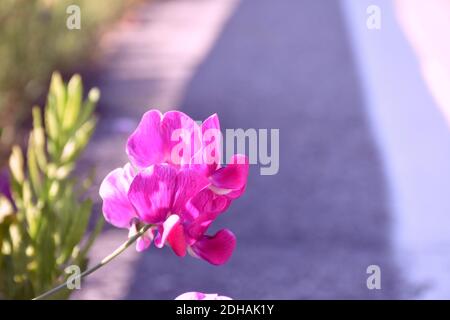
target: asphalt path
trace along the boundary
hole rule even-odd
[[[228,212],[217,220],[212,230],[225,227],[233,230],[238,240],[236,251],[228,264],[216,267],[190,257],[179,259],[169,249],[161,250],[154,248],[144,253],[129,252],[88,280],[74,298],[171,299],[186,291],[199,291],[224,294],[237,299],[392,298],[401,298],[406,286],[397,268],[391,242],[392,215],[388,206],[388,192],[380,158],[368,121],[355,64],[338,2],[323,0],[249,0],[238,3],[224,22],[210,47],[189,76],[182,75],[184,86],[163,76],[130,80],[124,76],[111,79],[110,74],[129,75],[154,62],[142,42],[137,38],[113,55],[108,63],[116,69],[99,77],[100,87],[111,108],[101,120],[88,160],[100,164],[100,175],[120,165],[125,159],[123,148],[126,137],[149,106],[158,106],[164,111],[171,102],[196,119],[203,119],[213,113],[218,113],[223,128],[280,129],[279,173],[272,176],[262,176],[258,165],[252,165],[246,194],[232,205]],[[207,1],[157,1],[142,8],[136,27],[150,48],[169,39],[150,40],[145,32],[157,32],[158,16],[168,6],[182,6],[187,17]],[[126,232],[108,228],[95,247],[92,260],[99,259],[126,238]],[[368,290],[366,283],[368,265],[379,265],[382,271],[382,290]],[[135,62],[139,61],[145,65],[132,70],[126,65],[117,72],[117,64],[130,60],[130,51]],[[177,60],[169,55],[162,65],[176,64]]]

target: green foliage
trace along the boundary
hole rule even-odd
[[[87,254],[94,240],[102,228],[103,219],[99,218],[95,228],[89,237],[85,237],[92,210],[92,201],[86,197],[87,190],[91,184],[92,176],[79,181],[74,175],[75,163],[86,146],[94,130],[96,122],[93,112],[99,97],[99,90],[91,89],[83,102],[83,88],[81,78],[77,75],[73,76],[66,86],[57,72],[52,78],[46,106],[43,117],[40,107],[33,107],[33,128],[28,139],[28,146],[25,155],[17,145],[13,147],[9,163],[13,203],[4,196],[0,195],[0,297],[16,299],[29,299],[53,287],[67,277],[63,269],[70,265],[78,265],[83,271],[87,265]],[[56,298],[67,298],[71,291],[67,290]]]
[[[30,119],[31,113],[30,106],[37,102],[40,98],[44,98],[47,83],[53,70],[57,69],[71,72],[92,57],[92,53],[96,51],[99,33],[106,29],[109,23],[115,20],[132,1],[127,0],[0,0],[0,127],[4,128],[5,133],[0,140],[0,161],[7,156],[12,143],[20,140],[20,128]],[[81,12],[81,30],[69,30],[66,26],[66,21],[69,16],[66,10],[69,5],[79,5]]]

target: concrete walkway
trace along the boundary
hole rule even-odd
[[[348,26],[348,34],[352,40],[353,48],[365,97],[365,102],[375,137],[379,144],[382,161],[387,172],[390,194],[390,205],[395,223],[392,228],[393,238],[392,246],[395,250],[401,274],[407,278],[413,287],[410,293],[416,299],[450,299],[450,256],[449,252],[450,242],[449,230],[450,222],[450,169],[450,129],[443,113],[432,96],[424,80],[418,57],[399,26],[393,0],[363,0],[359,1],[345,0],[343,7]],[[364,23],[367,16],[365,10],[370,5],[376,5],[382,10],[382,28],[378,31],[369,31]]]
[[[195,119],[202,119],[215,112],[219,114],[223,128],[280,128],[280,172],[274,176],[260,176],[258,166],[252,166],[247,194],[234,203],[228,212],[217,221],[215,228],[227,227],[234,231],[238,239],[237,251],[226,266],[214,267],[202,261],[187,257],[181,260],[168,250],[153,249],[141,254],[130,251],[88,279],[74,298],[170,299],[186,291],[216,292],[236,298],[274,299],[351,298],[401,298],[408,290],[396,269],[390,240],[392,220],[387,207],[388,199],[383,170],[370,130],[343,19],[337,2],[324,0],[251,0],[243,1],[234,8],[234,2],[223,0],[154,1],[139,8],[135,21],[126,26],[127,31],[107,44],[117,51],[109,56],[110,71],[99,78],[105,112],[97,136],[90,148],[89,159],[98,164],[102,176],[125,161],[124,145],[127,134],[133,130],[143,112],[150,106],[161,106],[163,110],[176,104]],[[108,228],[96,245],[93,255],[95,262],[108,253],[126,237],[126,232]],[[382,268],[382,290],[368,290],[366,268],[373,263]],[[198,43],[206,42],[201,52],[194,52],[197,45],[175,34],[192,37],[199,36]],[[178,43],[184,39],[190,46]],[[172,48],[169,53],[160,48]]]

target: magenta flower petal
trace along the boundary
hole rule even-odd
[[[180,224],[180,217],[177,215],[170,215],[163,223],[159,228],[159,232],[155,239],[155,243],[156,247],[161,248],[164,246],[167,239],[170,233],[175,226]]]
[[[147,112],[143,115],[142,119],[134,133],[128,139],[126,150],[130,161],[137,167],[144,168],[154,164],[163,163],[165,156],[165,141],[161,129],[161,124],[162,116],[159,110],[152,110]]]
[[[245,192],[246,186],[245,184],[241,189],[234,190],[230,192],[225,195],[227,199],[233,200],[238,198]]]
[[[189,164],[192,158],[201,148],[201,133],[199,125],[191,118],[182,112],[178,111],[170,111],[164,114],[161,125],[161,131],[165,145],[165,152],[167,156],[166,160],[172,164],[178,165]]]
[[[189,202],[188,206],[189,216],[186,228],[189,239],[197,240],[201,238],[207,230],[210,225],[217,217],[221,213],[227,209],[231,202],[227,197],[218,195],[206,187],[205,189],[200,192],[193,198]]]
[[[220,124],[219,119],[217,114],[215,113],[207,118],[207,119],[203,121],[201,128],[202,130],[202,134],[203,134],[208,130],[213,129],[219,131],[220,131]]]
[[[209,188],[205,188],[193,196],[189,201],[187,206],[190,218],[195,219],[203,213],[213,213],[218,214],[224,212],[228,207],[230,203],[229,199],[215,193]]]
[[[129,157],[133,164],[142,169],[155,164],[166,163],[177,165],[189,164],[192,158],[196,152],[201,149],[201,130],[197,123],[185,114],[179,111],[169,111],[163,115],[157,110],[152,110],[144,114],[144,115],[136,130],[130,137],[127,144],[127,152]]]
[[[154,165],[142,171],[136,176],[131,184],[128,194],[128,198],[134,207],[139,218],[146,223],[153,224],[162,223],[168,215],[171,209],[175,192],[177,171],[173,167],[166,165]]]
[[[204,293],[198,292],[186,292],[176,297],[175,300],[202,300],[204,299],[206,295]]]
[[[206,166],[206,175],[209,176],[216,170],[220,162],[221,156],[221,138],[220,123],[217,114],[213,114],[205,120],[202,124],[202,136],[203,144],[202,153],[203,161]]]
[[[147,249],[151,244],[151,239],[145,236],[143,236],[139,238],[136,243],[136,251],[141,252]]]
[[[154,238],[154,230],[155,229],[151,228],[145,232],[142,236],[137,239],[136,244],[136,249],[139,253],[147,249],[151,244]],[[138,230],[137,229],[137,224],[138,220],[136,219],[135,218],[135,223],[132,223],[129,230],[128,237],[132,237],[137,234]]]
[[[198,292],[188,292],[183,294],[182,294],[175,298],[175,300],[233,300],[229,297],[225,296],[221,296],[217,294],[210,294]]]
[[[201,126],[183,112],[171,111],[163,115],[157,110],[152,110],[144,114],[137,128],[128,140],[126,148],[130,161],[140,172],[135,174],[130,164],[123,168],[115,170],[105,178],[100,189],[106,220],[116,226],[130,228],[130,232],[136,232],[136,227],[145,224],[153,225],[151,229],[137,240],[136,249],[142,251],[149,247],[152,241],[160,248],[168,244],[178,256],[185,256],[187,249],[193,255],[216,265],[224,264],[230,257],[236,244],[235,236],[228,230],[221,230],[213,236],[205,236],[207,229],[218,216],[227,209],[231,202],[245,191],[249,167],[248,158],[242,155],[234,155],[226,167],[220,168],[222,138],[218,116],[215,114],[206,119]]]
[[[218,167],[221,159],[221,136],[219,120],[216,113],[208,118],[203,122],[201,127],[202,137],[202,147],[196,152],[192,158],[190,163],[190,167],[206,176],[210,176]]]
[[[185,236],[184,229],[181,223],[176,223],[178,224],[174,225],[171,231],[167,237],[167,241],[170,245],[175,254],[181,257],[183,257],[186,255],[186,251],[187,247]]]
[[[128,193],[130,185],[133,179],[134,172],[130,164],[126,164],[124,168],[118,168],[108,174],[101,184],[99,192],[100,196],[103,200],[103,213],[106,220],[113,225],[120,228],[126,228],[130,227],[131,221],[136,215],[135,211],[128,199]]]
[[[185,256],[187,247],[184,235],[184,230],[181,224],[179,215],[170,215],[163,224],[163,225],[159,227],[159,232],[155,239],[155,247],[161,248],[165,245],[166,241],[169,243],[175,253],[179,256]]]
[[[223,264],[227,262],[231,256],[236,244],[236,239],[233,233],[226,229],[218,231],[214,236],[205,236],[200,240],[195,243],[192,247],[193,252],[199,257],[214,265],[219,265]]]
[[[249,166],[249,162],[247,157],[243,155],[233,155],[229,164],[225,167],[219,169],[211,175],[211,179],[214,186],[218,188],[229,190],[239,190],[243,188],[246,184],[248,175]]]
[[[180,169],[178,172],[177,177],[176,192],[172,209],[173,213],[179,214],[183,214],[187,212],[186,206],[189,200],[207,186],[208,186],[210,182],[205,176],[198,172],[194,170],[185,168],[187,169]]]

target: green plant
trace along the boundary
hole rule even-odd
[[[5,161],[9,153],[11,145],[20,141],[26,130],[20,130],[27,126],[31,115],[31,106],[45,96],[48,82],[52,71],[56,69],[71,72],[78,69],[93,57],[93,53],[98,51],[99,34],[111,23],[117,19],[134,0],[105,0],[101,1],[83,0],[1,0],[0,5],[0,127],[4,128],[4,133],[0,140],[0,165]],[[68,5],[76,5],[80,7],[81,15],[81,30],[69,30],[66,26],[66,20],[69,16],[66,11]]]
[[[77,265],[82,270],[86,269],[88,261],[87,255],[90,248],[103,225],[103,218],[99,218],[93,231],[86,237],[92,210],[92,201],[85,195],[92,181],[92,174],[80,180],[74,174],[75,166],[81,153],[85,148],[94,130],[96,122],[93,112],[99,97],[99,92],[96,88],[89,91],[87,98],[83,102],[83,88],[80,76],[74,75],[66,86],[59,74],[55,73],[52,78],[43,117],[39,107],[33,107],[33,128],[29,137],[27,149],[25,155],[19,146],[14,146],[9,162],[11,190],[11,199],[0,194],[0,297],[16,299],[29,299],[59,283],[68,276],[63,270],[70,265]],[[61,292],[57,298],[66,298],[70,293],[69,289]]]

